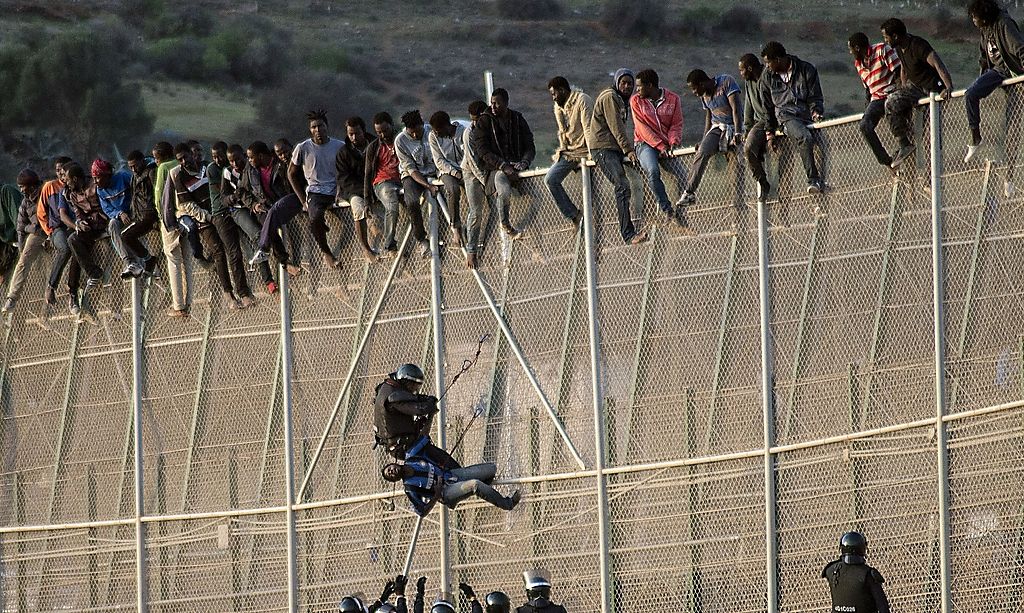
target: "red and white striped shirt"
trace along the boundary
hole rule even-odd
[[[868,89],[872,100],[884,99],[898,86],[897,77],[895,71],[900,68],[901,64],[895,50],[883,42],[870,46],[864,65],[855,57],[854,65],[860,76],[864,85]]]

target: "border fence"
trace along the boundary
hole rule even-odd
[[[985,149],[975,162],[961,161],[969,135],[961,99],[923,105],[917,153],[895,176],[874,161],[858,130],[859,115],[823,123],[819,134],[828,191],[808,197],[798,158],[787,144],[769,159],[773,198],[759,209],[742,161],[731,153],[713,159],[689,216],[696,237],[661,224],[643,178],[633,175],[634,216],[652,237],[640,246],[621,245],[608,182],[588,166],[568,179],[570,194],[586,213],[580,230],[559,215],[537,171],[522,183],[512,209],[526,236],[506,242],[492,210],[478,271],[449,243],[448,207],[429,211],[431,257],[421,260],[404,228],[403,257],[367,265],[354,243],[350,221],[331,220],[344,265],[329,271],[314,257],[303,275],[243,312],[224,309],[200,272],[190,318],[169,319],[165,280],[115,281],[90,295],[86,321],[42,313],[43,275],[37,270],[1,337],[0,610],[329,611],[349,592],[372,594],[402,569],[415,520],[402,495],[380,479],[381,451],[372,449],[372,389],[397,363],[417,361],[439,389],[489,334],[477,364],[444,397],[436,439],[457,439],[477,407],[483,410],[456,454],[462,462],[494,461],[506,486],[524,489],[524,501],[510,514],[474,501],[427,516],[412,561],[412,576],[428,575],[428,596],[460,582],[521,597],[521,570],[541,565],[553,572],[553,596],[571,611],[803,612],[828,610],[828,593],[820,574],[845,530],[864,530],[870,541],[869,561],[883,572],[894,611],[1013,612],[1024,604],[1024,199],[1003,188],[1015,169],[1022,121],[1019,82],[983,101]]]

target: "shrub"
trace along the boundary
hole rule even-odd
[[[755,9],[744,6],[734,6],[721,15],[715,28],[718,33],[724,37],[733,35],[752,36],[760,35],[762,31],[762,19],[760,13]]]
[[[506,19],[519,20],[543,20],[556,18],[562,15],[562,7],[558,0],[520,0],[516,1],[502,0],[496,0],[493,5],[498,16]]]
[[[604,7],[601,14],[600,22],[610,34],[616,37],[647,39],[653,40],[666,38],[672,31],[666,19],[666,14],[664,3],[656,0],[606,0]]]

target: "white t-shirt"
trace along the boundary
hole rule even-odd
[[[313,193],[334,196],[337,187],[336,183],[337,177],[336,160],[338,152],[344,146],[344,142],[330,137],[328,142],[323,145],[317,145],[310,138],[304,141],[294,148],[292,155],[291,162],[302,169],[307,182],[307,193]]]

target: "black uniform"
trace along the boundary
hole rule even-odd
[[[517,608],[516,613],[566,613],[566,609],[561,605],[555,604],[544,598],[536,598]]]
[[[407,391],[390,376],[377,386],[374,407],[374,429],[377,443],[385,446],[389,453],[397,459],[404,460],[406,451],[421,437],[430,438],[430,431],[434,415],[438,412],[437,398],[430,395],[418,394]],[[439,465],[448,469],[461,467],[450,455],[430,442],[424,450],[424,454]]]
[[[844,556],[845,560],[841,559],[832,562],[822,570],[822,577],[828,581],[831,594],[833,613],[890,613],[889,603],[882,587],[884,580],[879,571],[869,566],[858,556]]]

